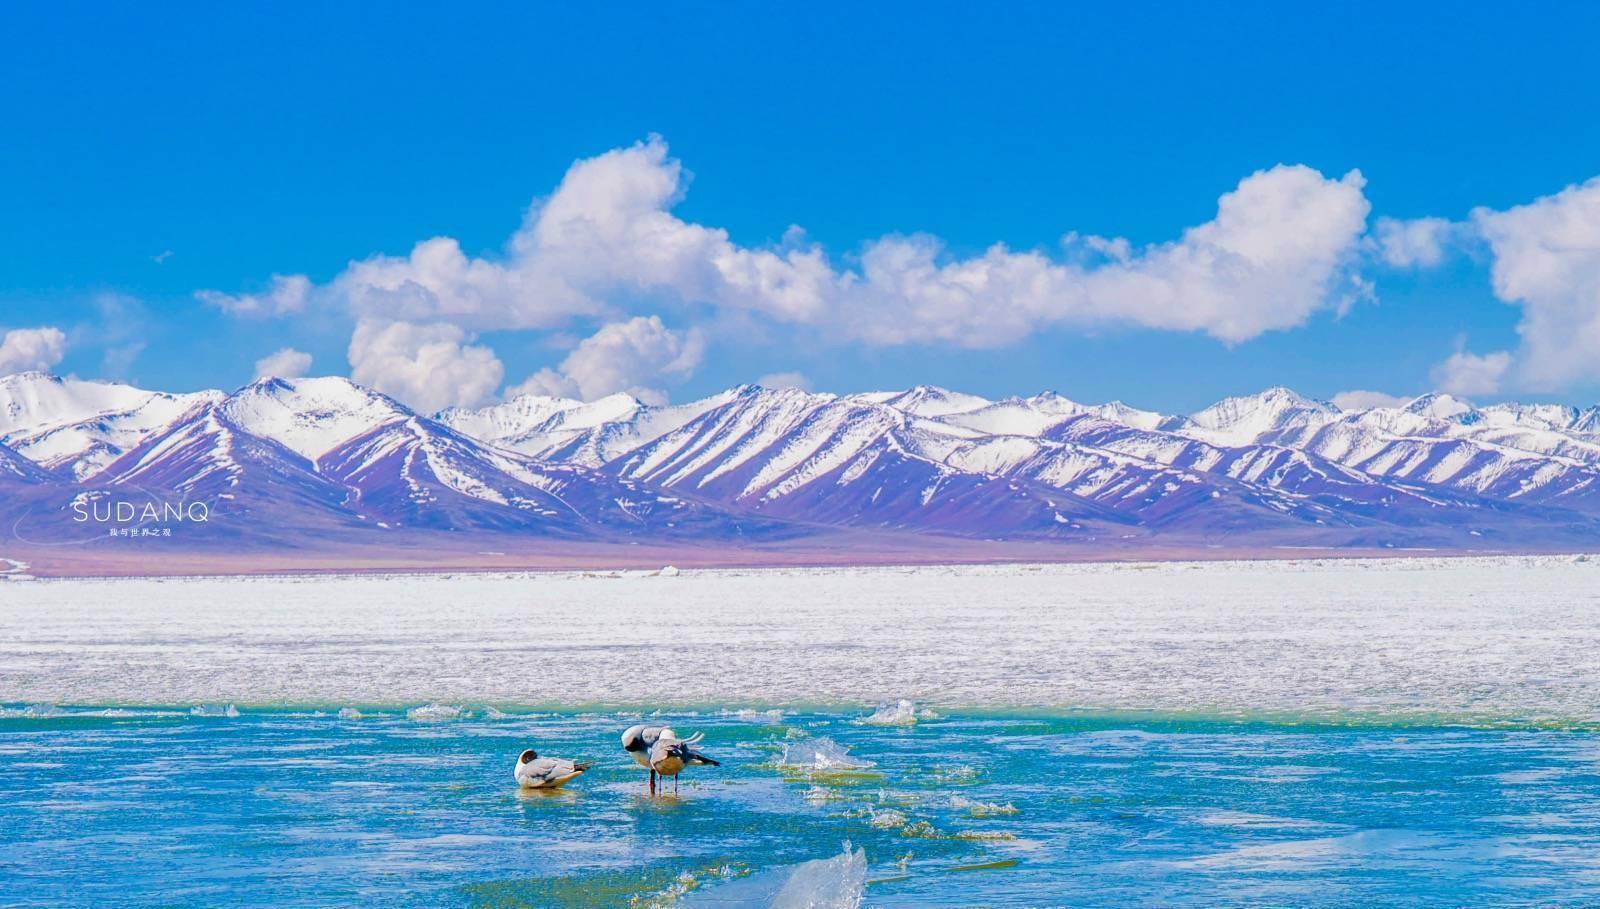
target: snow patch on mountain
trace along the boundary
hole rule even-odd
[[[272,439],[313,462],[341,443],[383,424],[407,418],[411,412],[389,397],[340,377],[285,379],[268,377],[250,384],[231,395],[221,407],[231,421],[252,434]]]
[[[1342,412],[1333,404],[1303,396],[1287,388],[1274,387],[1255,395],[1227,398],[1190,416],[1189,425],[1180,431],[1189,436],[1223,446],[1247,445],[1260,440],[1269,433],[1289,427],[1321,423],[1336,417]]]
[[[147,436],[171,424],[186,413],[222,398],[216,390],[181,395],[149,391],[118,383],[95,382],[31,372],[0,378],[0,442],[47,470],[60,472],[80,480],[94,475]]]
[[[528,394],[479,410],[450,408],[430,419],[344,378],[262,379],[236,391],[176,395],[31,373],[0,380],[0,482],[18,486],[101,488],[122,485],[218,498],[278,518],[281,528],[311,520],[332,534],[351,524],[373,528],[483,529],[568,536],[673,532],[691,522],[696,533],[740,535],[794,522],[958,534],[981,538],[1125,539],[1157,531],[1199,534],[1209,541],[1248,537],[1372,546],[1458,539],[1516,541],[1529,532],[1600,536],[1600,409],[1501,403],[1480,408],[1447,395],[1427,394],[1396,407],[1345,410],[1281,387],[1223,401],[1183,418],[1114,403],[1084,404],[1052,392],[994,400],[931,386],[842,396],[746,385],[682,405],[650,406],[624,393],[586,402]]]

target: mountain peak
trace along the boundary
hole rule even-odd
[[[1120,400],[1114,400],[1094,408],[1095,412],[1103,418],[1139,429],[1152,430],[1159,428],[1173,419],[1164,414],[1133,407]]]
[[[1448,394],[1439,392],[1430,392],[1414,399],[1401,408],[1407,412],[1437,419],[1462,422],[1462,417],[1475,413],[1476,410],[1472,404]]]
[[[1544,404],[1501,403],[1480,408],[1478,413],[1486,424],[1493,426],[1513,426],[1550,431],[1562,431],[1572,426],[1582,416],[1576,408],[1566,405]]]
[[[1340,414],[1339,409],[1331,403],[1307,397],[1285,386],[1273,386],[1253,395],[1226,398],[1190,416],[1190,423],[1211,441],[1225,445],[1240,445],[1255,442],[1266,433],[1292,426],[1324,421]]]
[[[1281,385],[1218,402],[1188,421],[1121,404],[1082,405],[1051,391],[995,402],[932,385],[846,396],[744,386],[684,404],[649,406],[622,392],[589,402],[525,394],[487,408],[446,408],[431,420],[350,379],[265,377],[235,391],[174,395],[33,372],[0,380],[0,481],[53,487],[134,479],[162,489],[201,491],[265,514],[282,507],[324,529],[360,526],[383,515],[384,528],[502,528],[493,532],[590,534],[589,516],[610,511],[629,528],[653,510],[672,528],[692,497],[737,516],[717,532],[744,533],[753,515],[805,523],[984,535],[1075,534],[1080,518],[1206,533],[1222,527],[1268,546],[1281,529],[1338,545],[1380,534],[1437,545],[1553,525],[1537,508],[1558,507],[1590,523],[1560,523],[1588,545],[1600,535],[1600,410],[1546,404],[1497,404],[1481,409],[1447,395],[1425,395],[1397,408],[1352,415]]]
[[[287,379],[274,376],[264,376],[256,379],[242,388],[254,389],[261,392],[276,393],[287,391],[292,391],[293,387]]]
[[[880,402],[907,414],[923,417],[936,417],[972,411],[990,404],[989,400],[976,396],[955,392],[936,385],[920,384],[884,399]]]
[[[0,436],[15,432],[32,432],[73,423],[101,415],[132,410],[154,397],[171,397],[121,384],[60,377],[43,371],[29,371],[0,378]]]
[[[1306,396],[1289,387],[1281,385],[1275,385],[1267,388],[1253,397],[1265,401],[1284,402],[1297,406],[1304,406],[1315,407],[1324,409],[1331,406],[1326,402]]]
[[[30,384],[42,382],[56,384],[62,384],[62,378],[50,372],[41,370],[27,370],[0,377],[0,385],[13,385]]]
[[[340,443],[384,423],[415,414],[389,397],[343,377],[321,377],[290,379],[267,377],[244,386],[221,403],[222,411],[230,421],[251,434],[272,439],[313,462]]]

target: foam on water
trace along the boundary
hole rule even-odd
[[[55,705],[45,704],[36,704],[19,707],[10,707],[0,706],[0,718],[47,718],[63,716],[65,712]]]

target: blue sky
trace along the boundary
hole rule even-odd
[[[863,7],[491,7],[460,13],[399,6],[296,11],[240,5],[15,10],[0,43],[0,123],[0,331],[58,328],[61,336],[16,336],[0,361],[174,389],[239,386],[270,353],[295,351],[277,364],[362,377],[420,405],[484,402],[515,388],[590,396],[621,389],[685,398],[772,373],[838,392],[931,382],[989,395],[1055,391],[1179,411],[1280,382],[1325,398],[1357,388],[1407,396],[1444,384],[1475,398],[1590,402],[1599,397],[1600,288],[1600,149],[1600,72],[1590,62],[1600,7],[1544,3],[1533,14],[1475,6],[1352,4],[1293,12],[1265,4],[976,8],[874,4]],[[534,200],[552,198],[577,160],[617,162],[604,182],[678,174],[668,201],[625,213],[627,242],[564,243],[521,258],[511,246]],[[1239,276],[1235,264],[1192,265],[1232,242],[1184,235],[1218,217],[1219,198],[1265,170],[1247,219],[1287,198],[1305,203],[1265,232],[1290,238],[1262,274]],[[415,277],[414,245],[449,236],[495,285]],[[768,264],[792,288],[797,249],[825,260],[814,301],[738,283]],[[918,251],[938,237],[930,268],[957,267],[907,291],[909,265],[866,281],[868,254]],[[1421,225],[1426,255],[1387,255],[1378,220]],[[691,251],[657,266],[646,226],[660,213]],[[1024,304],[995,275],[1024,269],[1040,296]],[[391,256],[382,294],[349,266]],[[1068,233],[1126,240],[1122,248],[1061,244]],[[304,288],[267,299],[275,275],[304,277]],[[1296,183],[1279,165],[1305,165],[1317,181]],[[419,281],[429,301],[394,296]],[[1216,297],[1200,316],[1188,294]]]

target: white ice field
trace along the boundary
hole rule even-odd
[[[1600,722],[1600,558],[1556,557],[950,567],[538,574],[0,581],[0,702],[13,704],[466,705],[579,708],[591,705],[697,707],[869,704],[903,697],[936,707],[1028,707],[1501,720]]]

